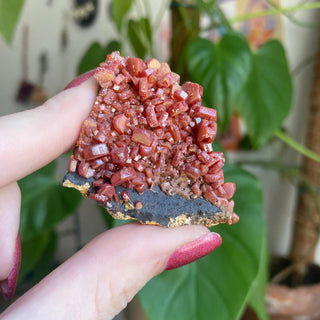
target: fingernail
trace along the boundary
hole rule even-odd
[[[64,90],[78,86],[90,78],[94,75],[96,69],[92,69],[92,70],[86,72],[80,75],[70,82],[64,89]]]
[[[207,255],[221,245],[222,241],[221,237],[219,234],[212,232],[192,242],[182,246],[173,253],[169,258],[166,265],[165,269],[168,270],[174,269],[183,266],[201,258]]]
[[[16,240],[14,256],[14,261],[13,266],[11,270],[7,279],[0,282],[0,288],[3,296],[6,300],[10,300],[13,298],[15,291],[18,279],[19,272],[21,263],[21,245],[20,236],[19,233]]]

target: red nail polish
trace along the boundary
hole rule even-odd
[[[168,270],[174,269],[183,266],[192,262],[200,258],[205,256],[214,250],[221,245],[222,241],[221,237],[219,234],[212,232],[194,241],[183,246],[175,251],[169,258],[165,269]]]
[[[21,263],[21,246],[20,235],[18,235],[16,241],[14,256],[14,261],[13,266],[11,270],[7,279],[0,282],[0,288],[3,296],[6,300],[10,300],[13,298],[18,279],[19,272]]]
[[[92,69],[92,70],[86,72],[80,75],[70,82],[64,89],[64,90],[78,86],[90,78],[94,75],[96,69]]]

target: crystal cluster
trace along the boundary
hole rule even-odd
[[[180,76],[171,71],[167,63],[160,63],[156,58],[146,61],[133,57],[121,57],[118,52],[114,52],[97,68],[94,76],[101,88],[88,118],[84,121],[77,144],[69,161],[68,171],[77,173],[84,178],[94,178],[93,186],[95,191],[88,196],[104,204],[115,197],[115,186],[121,185],[142,193],[148,188],[152,189],[155,185],[159,185],[163,192],[171,196],[177,194],[187,199],[202,197],[232,215],[234,203],[231,199],[235,191],[235,183],[224,182],[223,167],[225,160],[223,153],[213,151],[212,144],[217,132],[216,111],[201,105],[202,87],[198,84],[189,82],[179,85]]]

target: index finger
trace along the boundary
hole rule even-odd
[[[34,109],[6,116],[0,118],[0,187],[17,180],[38,169],[45,165],[72,147],[76,140],[82,123],[88,115],[97,94],[98,86],[93,77],[79,86],[64,91],[49,100],[41,106]]]

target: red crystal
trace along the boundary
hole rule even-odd
[[[112,185],[115,186],[120,185],[129,180],[134,178],[136,175],[135,170],[131,167],[126,167],[114,173],[110,180]]]
[[[145,68],[145,65],[143,61],[139,58],[132,57],[128,57],[125,64],[126,68],[132,76],[139,76]]]
[[[140,201],[136,201],[134,204],[135,208],[139,210],[141,210],[143,207],[143,203]]]
[[[109,153],[108,146],[107,148],[106,144],[97,144],[99,145],[95,145],[89,146],[83,149],[83,157],[87,160],[92,160],[97,158],[101,158],[103,156],[108,154]]]
[[[94,76],[101,88],[88,118],[84,121],[74,154],[69,160],[68,171],[75,172],[86,178],[95,177],[93,185],[96,191],[88,196],[103,203],[115,196],[114,187],[120,185],[133,189],[142,194],[148,187],[152,189],[157,184],[169,195],[178,194],[188,199],[202,196],[207,200],[226,209],[231,218],[233,210],[233,201],[229,201],[235,191],[235,184],[224,181],[222,167],[225,161],[223,153],[213,151],[212,144],[217,132],[217,115],[214,109],[201,106],[202,88],[198,83],[186,82],[181,87],[179,75],[170,71],[168,63],[161,63],[155,59],[149,59],[144,63],[141,59],[132,57],[123,58],[115,51],[97,68]],[[137,202],[136,209],[141,206]]]
[[[137,142],[135,143],[140,143],[144,145],[149,146],[152,144],[153,140],[153,135],[151,131],[146,129],[140,128],[138,128],[134,130],[132,136],[132,141]]]
[[[118,133],[123,134],[125,130],[128,118],[123,114],[119,114],[113,118],[112,123],[114,128]]]
[[[194,116],[209,120],[216,122],[217,120],[217,114],[215,109],[205,107],[201,106],[199,106],[194,109]]]
[[[187,82],[182,85],[182,89],[187,92],[188,95],[187,102],[189,105],[193,105],[197,103],[201,103],[201,99],[203,92],[203,88],[198,84],[190,82]]]
[[[71,172],[76,172],[78,161],[73,157],[75,156],[71,156],[69,160],[68,167],[68,171]]]

